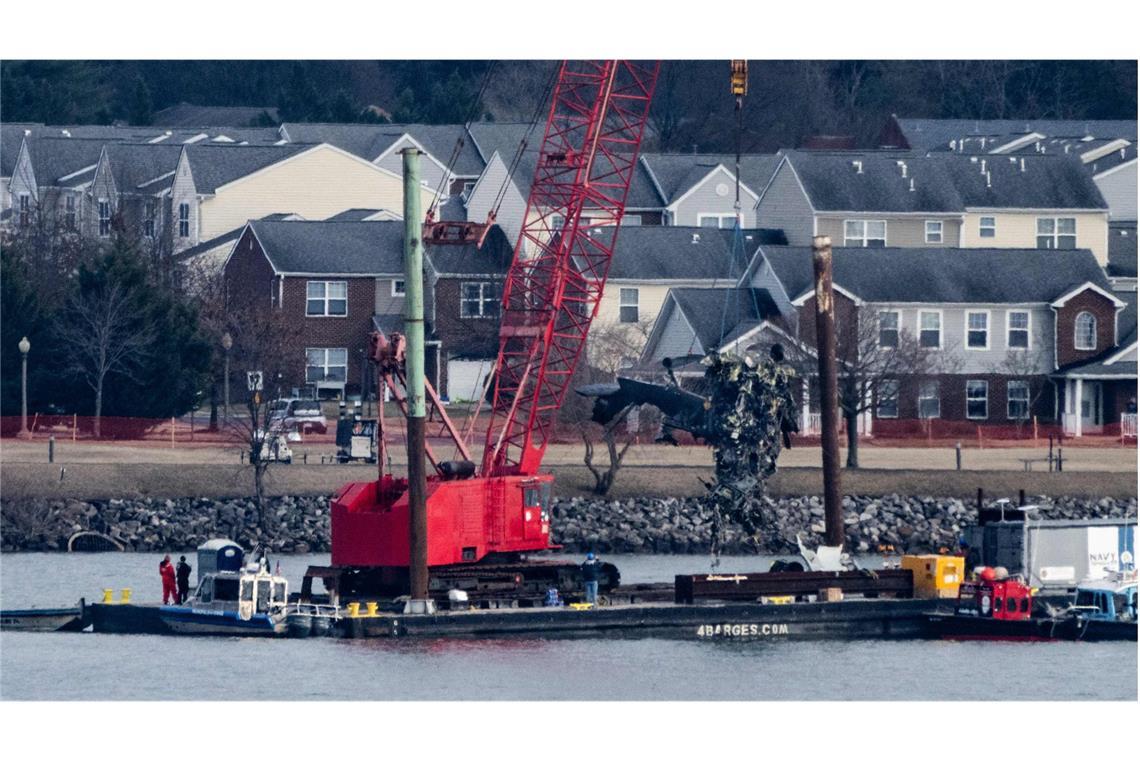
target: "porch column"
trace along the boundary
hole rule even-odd
[[[1082,414],[1083,388],[1083,380],[1079,377],[1075,380],[1074,403],[1074,437],[1082,437]]]
[[[800,428],[802,434],[806,435],[810,434],[810,379],[806,374],[801,376],[801,421]]]

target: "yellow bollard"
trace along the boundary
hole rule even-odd
[[[367,614],[369,617],[373,617],[377,616],[378,612],[378,603],[373,601],[367,603]]]
[[[359,617],[360,602],[352,602],[347,605],[347,608],[349,617],[354,618]]]
[[[103,590],[103,594],[102,603],[107,604],[113,604],[113,589],[105,588]]]
[[[129,604],[131,597],[131,588],[123,588],[120,592],[120,602],[124,604]]]

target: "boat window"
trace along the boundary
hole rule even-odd
[[[256,611],[260,613],[268,612],[271,592],[271,581],[265,580],[261,580],[256,583],[257,589],[257,594]]]
[[[278,603],[284,603],[287,601],[286,596],[286,583],[282,581],[274,582],[273,591],[273,602]]]
[[[1097,606],[1096,596],[1093,592],[1078,590],[1075,602],[1075,606],[1082,607],[1093,607]]]
[[[206,578],[201,581],[198,589],[195,595],[199,601],[207,603],[212,602],[213,578]]]
[[[1030,610],[1030,601],[1028,597],[1024,597],[1021,599],[1020,610],[1023,613],[1028,613]]]
[[[1127,596],[1124,594],[1114,594],[1113,603],[1114,601],[1114,614],[1118,617],[1123,616],[1128,610],[1129,605]]]
[[[238,579],[233,579],[214,578],[214,599],[217,601],[237,601],[238,597]]]
[[[1006,608],[1007,612],[1016,612],[1017,608],[1017,599],[1013,597],[1007,597],[1006,604]]]
[[[253,597],[253,582],[248,580],[241,582],[241,601],[252,601]]]

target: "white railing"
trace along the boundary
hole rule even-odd
[[[821,413],[809,413],[802,414],[800,435],[809,436],[816,436],[820,435],[822,430]],[[868,435],[866,428],[866,416],[862,414],[857,416],[857,425],[858,433],[861,437]],[[841,416],[839,430],[841,435],[846,434],[846,420]]]
[[[1137,437],[1137,413],[1125,413],[1121,415],[1121,437]]]

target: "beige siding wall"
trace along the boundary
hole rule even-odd
[[[713,281],[660,281],[651,283],[643,281],[624,281],[609,279],[606,284],[595,321],[595,325],[602,329],[611,328],[620,324],[620,289],[625,288],[637,288],[639,295],[638,302],[640,324],[616,328],[626,330],[628,343],[639,353],[653,328],[670,288],[675,287],[713,287]],[[722,288],[726,285],[726,281],[722,280],[718,283]]]
[[[887,226],[886,245],[893,247],[955,247],[959,245],[961,223],[960,219],[951,219],[935,217],[895,217],[885,215],[859,215],[817,216],[817,235],[829,235],[834,246],[844,246],[844,223],[845,219],[870,219],[885,220]],[[925,221],[941,221],[943,225],[942,243],[927,243],[925,236]]]
[[[246,221],[274,213],[296,213],[308,220],[322,220],[351,208],[383,208],[397,211],[402,209],[402,179],[328,147],[320,147],[218,190],[217,194],[203,199],[200,205],[199,235],[205,240],[241,227]],[[423,188],[421,201],[426,211],[430,202],[432,190]]]
[[[1077,247],[1090,249],[1101,266],[1107,265],[1108,225],[1106,212],[1027,212],[1009,213],[976,211],[965,214],[962,236],[962,247],[975,248],[1036,248],[1036,224],[1039,217],[1072,217],[1076,219]],[[979,232],[979,221],[982,216],[995,217],[995,236],[990,238],[981,238]]]

